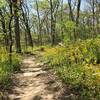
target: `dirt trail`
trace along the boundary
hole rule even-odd
[[[35,58],[33,57],[29,57],[25,59],[24,59],[22,63],[21,72],[22,73],[18,73],[14,75],[16,80],[15,79],[15,84],[16,84],[12,90],[12,92],[9,96],[11,100],[64,100],[58,98],[61,93],[64,92],[62,88],[61,83],[56,81],[53,75],[50,75],[48,71],[42,69],[43,64],[41,63],[37,63]],[[68,99],[63,99],[66,100],[70,100]]]

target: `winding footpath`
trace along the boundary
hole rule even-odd
[[[21,72],[14,75],[14,80],[15,84],[13,88],[12,87],[12,92],[9,94],[10,100],[70,100],[68,99],[64,99],[60,98],[60,95],[63,94],[64,90],[61,83],[62,82],[58,82],[57,79],[55,79],[53,75],[48,72],[47,70],[43,70],[42,66],[44,65],[41,63],[37,63],[36,58],[31,56],[26,58],[22,61]]]

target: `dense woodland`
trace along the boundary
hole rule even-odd
[[[33,53],[37,55],[39,55],[41,51],[43,53],[40,58],[40,61],[43,62],[48,65],[49,68],[53,70],[53,71],[62,81],[64,83],[68,86],[69,86],[72,91],[75,91],[76,99],[74,100],[100,100],[100,0],[1,0],[0,3],[0,88],[4,87],[5,90],[10,85],[11,81],[11,74],[17,71],[17,73],[20,69],[20,63],[22,59],[24,54]]]

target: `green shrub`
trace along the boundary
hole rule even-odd
[[[9,58],[9,54],[6,50],[5,48],[1,47],[0,50],[0,85],[3,85],[4,87],[9,85],[10,83],[10,78],[12,73],[16,71],[20,70],[20,62],[21,58],[18,54],[14,53],[12,53],[12,62],[10,65]]]
[[[78,92],[80,96],[79,95],[80,100],[81,98],[85,100],[94,99],[99,100],[100,98],[100,67],[99,69],[100,63],[100,39],[98,38],[94,39],[89,39],[84,41],[80,41],[80,40],[72,44],[72,43],[65,44],[66,47],[62,47],[58,46],[53,48],[49,48],[45,50],[45,52],[43,56],[44,60],[48,62],[48,64],[56,73],[66,84],[70,85],[72,89]]]

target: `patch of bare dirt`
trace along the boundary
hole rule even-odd
[[[67,92],[66,92],[64,87],[59,80],[56,79],[53,74],[49,73],[47,70],[43,70],[42,66],[44,65],[42,63],[38,63],[36,62],[36,58],[32,57],[27,57],[29,58],[25,58],[22,62],[21,72],[14,75],[14,79],[15,83],[14,88],[13,86],[12,91],[9,95],[10,100],[74,100],[71,95],[67,89]],[[64,94],[63,96],[61,95]]]

